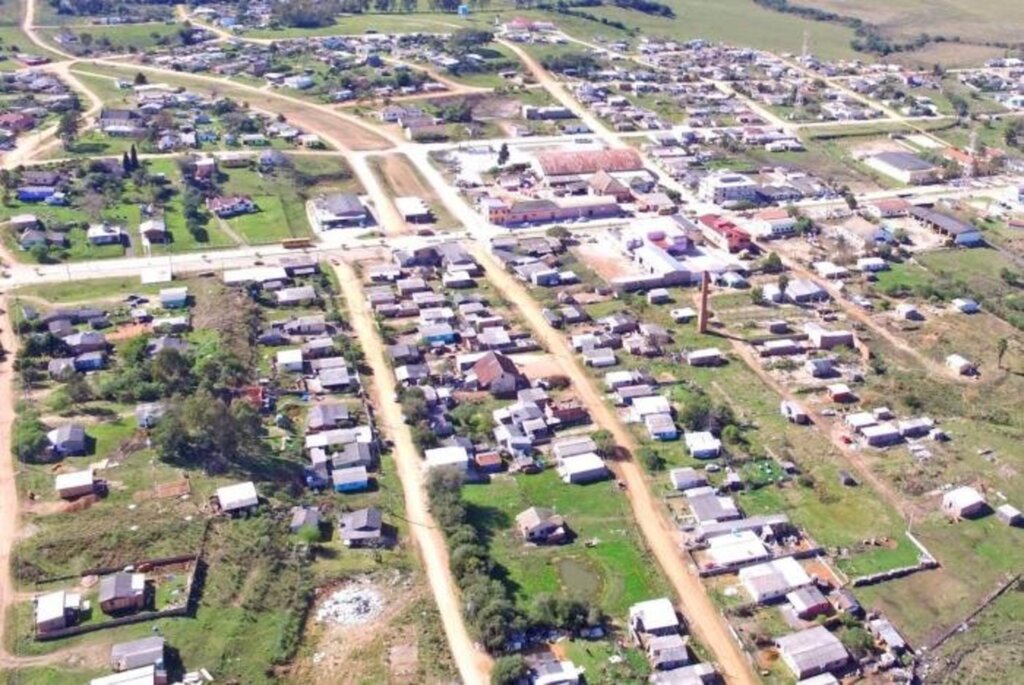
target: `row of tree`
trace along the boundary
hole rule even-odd
[[[449,546],[452,572],[461,591],[466,619],[483,645],[491,652],[503,652],[513,638],[530,630],[543,628],[576,631],[604,624],[605,617],[600,608],[574,598],[537,595],[528,611],[520,610],[513,601],[511,589],[505,580],[507,572],[493,560],[485,541],[486,537],[476,526],[480,517],[472,516],[462,497],[463,475],[455,469],[432,470],[428,478],[427,488],[431,509],[439,525],[445,532]]]

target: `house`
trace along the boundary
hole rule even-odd
[[[584,669],[576,667],[572,661],[562,661],[551,659],[533,665],[531,685],[579,685]]]
[[[235,216],[256,212],[258,209],[252,198],[246,195],[236,195],[232,196],[217,196],[206,199],[207,209],[220,218],[229,218]]]
[[[907,647],[907,643],[890,621],[882,616],[868,621],[868,631],[891,652],[897,654],[902,653]]]
[[[254,482],[249,481],[216,488],[216,498],[221,511],[233,515],[247,512],[257,508],[259,499]]]
[[[776,643],[783,661],[790,669],[798,680],[838,669],[847,664],[850,657],[840,640],[821,625],[779,638]]]
[[[609,474],[608,470],[603,461],[597,454],[590,452],[560,459],[557,471],[563,482],[573,484],[586,484],[607,478]]]
[[[946,357],[945,362],[946,366],[952,370],[956,375],[975,375],[977,372],[975,365],[964,357],[958,354],[952,354]]]
[[[767,562],[745,567],[739,570],[738,577],[741,584],[754,602],[765,603],[778,599],[797,589],[809,586],[814,582],[797,560],[791,557],[782,557]]]
[[[470,459],[468,451],[465,447],[457,446],[447,446],[425,450],[424,455],[425,464],[428,469],[452,467],[457,469],[465,473],[469,468]]]
[[[188,302],[188,287],[180,287],[178,288],[169,288],[161,289],[159,293],[159,298],[161,306],[165,309],[183,308],[187,306]]]
[[[672,469],[669,474],[670,481],[674,489],[678,491],[683,491],[694,488],[707,486],[708,482],[705,476],[692,467],[684,467]]]
[[[142,573],[120,572],[100,578],[98,600],[102,611],[109,615],[124,612],[138,611],[144,607],[146,599],[146,575]]]
[[[278,306],[299,306],[315,302],[318,298],[317,294],[313,286],[309,285],[305,285],[295,287],[283,288],[275,292],[275,299]]]
[[[733,498],[729,496],[718,496],[709,488],[700,488],[693,490],[686,491],[687,501],[691,513],[698,524],[726,521],[741,518],[741,514]]]
[[[837,359],[833,357],[815,357],[806,360],[804,364],[804,370],[814,378],[826,378],[837,374],[836,367],[837,363]]]
[[[311,213],[315,227],[320,231],[340,229],[365,226],[369,218],[368,212],[358,196],[350,194],[337,194],[313,200]]]
[[[341,514],[338,527],[339,534],[346,547],[376,547],[383,546],[386,542],[384,527],[380,510],[375,506]]]
[[[62,590],[52,592],[41,595],[35,598],[35,622],[36,632],[40,634],[50,633],[67,628],[77,622],[82,608],[82,599],[80,593],[73,593]]]
[[[287,349],[278,351],[275,358],[277,368],[282,371],[289,372],[302,372],[304,367],[303,352],[299,347],[292,349]]]
[[[336,403],[318,403],[309,410],[307,417],[307,432],[316,432],[344,427],[351,424],[352,418],[347,405]]]
[[[86,236],[89,243],[93,245],[100,245],[121,244],[125,236],[124,230],[121,226],[104,223],[90,225],[86,232]]]
[[[333,489],[337,492],[357,492],[365,490],[369,487],[369,478],[367,470],[365,466],[354,466],[346,468],[334,469],[331,475]]]
[[[672,418],[671,413],[655,413],[644,416],[643,421],[650,437],[653,439],[661,441],[670,441],[678,439],[678,430]]]
[[[47,370],[50,377],[57,380],[66,380],[72,376],[76,371],[75,362],[74,358],[59,358],[51,359],[47,365]]]
[[[686,353],[686,360],[689,365],[694,366],[717,366],[723,362],[723,357],[721,352],[716,348],[705,348]]]
[[[500,352],[489,351],[475,362],[467,376],[467,380],[471,379],[477,388],[490,392],[494,397],[514,397],[519,390],[528,387],[529,383],[525,376],[521,373],[513,360]]]
[[[629,618],[628,622],[631,635],[638,643],[643,644],[651,637],[673,635],[677,635],[681,632],[682,626],[672,603],[667,597],[640,602],[631,606],[629,610]]]
[[[47,433],[47,438],[55,454],[61,457],[68,456],[77,456],[86,454],[88,446],[88,439],[84,428],[78,424],[66,423]]]
[[[721,441],[714,437],[712,433],[708,431],[687,431],[684,436],[684,440],[688,451],[691,456],[698,459],[709,459],[719,456],[721,449]]]
[[[73,361],[75,370],[79,372],[85,372],[103,369],[106,364],[106,354],[102,351],[94,351],[75,356]]]
[[[69,500],[86,495],[94,494],[96,487],[96,481],[92,469],[87,469],[82,471],[68,472],[58,474],[55,478],[55,489],[59,497],[63,499]]]
[[[968,314],[973,314],[980,311],[980,305],[975,300],[968,298],[957,298],[951,301],[951,306],[961,313]]]
[[[89,681],[89,685],[164,685],[168,682],[165,670],[156,663],[102,677],[95,678]]]
[[[531,507],[516,516],[516,524],[519,532],[527,542],[538,544],[560,544],[567,541],[569,533],[568,528],[563,517],[555,514],[551,509]]]
[[[1004,504],[996,508],[996,516],[998,520],[1008,526],[1014,527],[1018,527],[1024,524],[1024,516],[1019,509],[1010,504]]]
[[[826,391],[831,401],[839,403],[847,403],[856,401],[857,397],[853,391],[844,383],[835,383],[827,386]]]
[[[796,231],[797,219],[785,209],[778,207],[770,207],[756,213],[753,217],[751,225],[756,234],[763,238],[783,238],[793,235]]]
[[[944,493],[942,500],[942,511],[953,518],[973,518],[988,513],[989,506],[983,496],[974,488],[967,486],[961,486]]]
[[[649,637],[647,641],[646,650],[649,662],[655,671],[671,671],[686,666],[690,662],[687,640],[679,634],[671,634]]]
[[[63,338],[64,345],[73,353],[77,355],[89,352],[98,351],[102,351],[106,349],[107,343],[103,335],[99,333],[90,331],[83,331],[74,333]]]
[[[810,417],[806,410],[797,402],[789,400],[783,400],[780,404],[780,413],[791,422],[800,425],[805,425],[810,423]]]
[[[111,649],[109,662],[112,669],[117,672],[121,672],[157,664],[165,660],[165,638],[161,636],[151,636],[128,642],[114,644]]]
[[[166,407],[160,402],[138,404],[135,409],[135,416],[138,426],[144,428],[150,428],[156,425],[166,412]]]
[[[809,279],[796,278],[789,281],[784,292],[785,298],[794,304],[804,305],[819,301],[829,300],[829,295],[825,290]]]
[[[932,183],[937,177],[938,169],[935,165],[909,152],[897,151],[886,151],[867,157],[863,160],[866,165],[906,185],[914,185]]]
[[[165,222],[162,218],[155,218],[153,219],[148,219],[140,223],[139,228],[140,235],[148,242],[152,244],[160,244],[169,242],[170,234],[167,229]]]
[[[791,592],[786,595],[786,599],[792,606],[797,616],[804,620],[810,620],[820,615],[827,615],[835,612],[833,607],[817,587],[810,585]]]

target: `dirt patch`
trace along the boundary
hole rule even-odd
[[[324,685],[375,681],[369,669],[378,668],[383,664],[392,675],[392,682],[413,682],[419,669],[419,652],[415,628],[405,622],[396,632],[392,626],[395,621],[420,594],[413,590],[412,579],[396,572],[389,575],[363,577],[341,584],[318,589],[308,627],[315,649],[309,660],[296,666],[296,681]],[[352,620],[347,608],[344,620],[335,620],[336,613],[327,606],[339,592],[378,598],[379,602],[359,620]],[[377,660],[369,656],[380,639],[387,642]],[[351,608],[359,604],[345,601],[346,607]],[[332,616],[324,617],[325,607]],[[402,677],[399,673],[412,675]]]
[[[630,274],[632,270],[626,259],[616,254],[610,254],[606,246],[582,245],[574,249],[581,260],[607,282],[619,277]]]
[[[165,498],[180,497],[190,494],[191,490],[190,480],[184,477],[179,480],[158,484],[151,490],[146,490],[138,491],[132,495],[135,502],[139,502],[155,498],[160,499]]]
[[[527,358],[517,357],[516,361],[521,367],[525,375],[532,380],[550,377],[560,375],[564,375],[565,371],[553,356],[544,354],[546,355],[532,355]]]
[[[126,324],[118,327],[105,335],[108,341],[113,341],[113,342],[132,339],[148,333],[152,330],[151,324],[136,323],[138,324]]]
[[[388,184],[397,196],[415,196],[427,200],[433,197],[433,190],[425,184],[410,164],[406,155],[385,155],[380,157],[380,169]]]

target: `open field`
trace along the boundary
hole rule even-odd
[[[1019,628],[1020,617],[1024,615],[1024,587],[1012,587],[979,615],[971,625],[971,631],[954,636],[932,655],[932,668],[926,680],[931,683],[954,682],[985,683],[994,685],[1002,683],[1021,682],[1024,678],[1024,646]]]
[[[701,38],[760,48],[798,53],[801,47],[804,31],[808,31],[814,53],[825,58],[848,58],[856,55],[849,45],[854,33],[847,28],[777,13],[757,6],[748,0],[670,0],[667,4],[675,10],[677,17],[670,19],[609,6],[587,7],[585,11],[599,18],[620,21],[638,35],[669,37],[679,39]],[[596,21],[537,10],[519,10],[508,0],[499,0],[483,11],[472,12],[468,18],[460,18],[451,13],[422,12],[410,15],[370,14],[340,18],[333,27],[308,30],[285,29],[250,32],[252,37],[283,38],[304,35],[329,35],[339,33],[363,33],[367,31],[446,32],[465,25],[483,29],[492,25],[496,19],[505,20],[518,16],[555,22],[563,30],[581,40],[630,38],[629,33]]]
[[[794,5],[814,7],[857,18],[878,26],[886,37],[902,39],[914,38],[922,33],[952,37],[958,36],[964,43],[1005,42],[1016,43],[1019,39],[1019,27],[1024,24],[1024,6],[1014,0],[995,0],[979,5],[958,0],[892,0],[882,4],[875,0],[791,0]]]
[[[446,230],[458,228],[458,224],[440,201],[435,191],[426,181],[405,155],[399,154],[393,154],[369,158],[368,163],[372,171],[387,189],[392,197],[412,196],[422,199],[431,209],[436,221],[425,226]]]
[[[130,24],[114,26],[75,26],[64,29],[42,29],[38,33],[49,42],[56,44],[55,38],[69,31],[78,39],[60,47],[73,54],[116,52],[134,52],[160,46],[180,45],[179,34],[183,26],[175,24]],[[83,36],[89,36],[83,40]]]
[[[600,482],[584,486],[568,485],[562,482],[552,468],[533,476],[498,476],[486,485],[464,487],[464,498],[471,503],[470,516],[490,535],[490,549],[494,559],[507,569],[517,599],[525,610],[540,593],[574,597],[595,602],[615,621],[622,622],[631,604],[667,593],[664,581],[655,573],[652,561],[643,550],[625,499],[611,482]],[[548,507],[564,516],[577,537],[570,545],[547,547],[527,546],[515,528],[515,516],[531,506]],[[587,541],[596,541],[595,546],[584,546]]]

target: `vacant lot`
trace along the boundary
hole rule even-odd
[[[458,224],[439,199],[433,189],[413,166],[404,154],[392,154],[369,158],[368,163],[372,171],[389,191],[391,197],[414,197],[422,199],[430,208],[436,220],[431,226],[443,229],[457,229]]]
[[[965,43],[1014,42],[1019,40],[1019,27],[1024,24],[1024,5],[1014,0],[992,0],[983,4],[976,4],[959,0],[893,0],[883,3],[873,0],[793,0],[793,4],[814,7],[857,18],[880,27],[886,37],[901,39],[913,38],[923,33],[950,38],[958,37]]]
[[[1024,616],[1024,588],[1018,584],[1003,595],[979,615],[968,631],[955,635],[932,656],[932,670],[927,678],[928,682],[1012,683],[1024,681],[1024,640],[1019,629],[1021,616]]]

